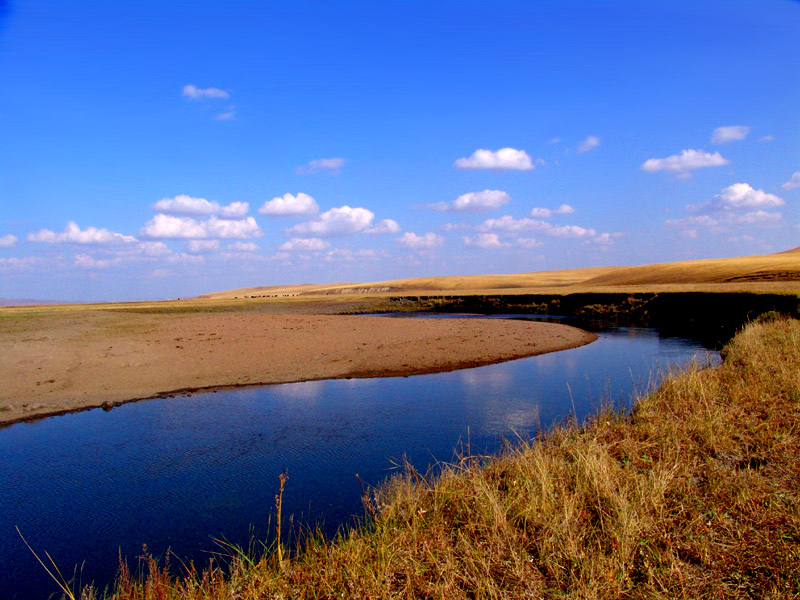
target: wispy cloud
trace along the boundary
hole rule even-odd
[[[313,174],[323,172],[327,172],[331,174],[338,174],[346,163],[346,159],[339,157],[335,157],[333,158],[324,158],[311,161],[305,165],[297,167],[295,170],[297,174]]]
[[[18,242],[18,238],[12,234],[8,234],[0,238],[0,248],[11,248],[15,246]]]
[[[701,230],[706,230],[712,233],[724,233],[737,227],[768,226],[773,226],[783,219],[780,213],[758,210],[741,213],[730,212],[713,215],[704,215],[692,216],[676,219],[669,219],[664,222],[665,227],[678,230],[683,237],[692,238],[697,238]]]
[[[791,190],[795,189],[800,188],[800,171],[793,173],[792,177],[786,182],[781,187],[786,190]]]
[[[529,170],[535,168],[531,158],[525,151],[508,147],[493,151],[482,149],[476,150],[470,157],[464,158],[460,158],[455,161],[454,166],[460,169],[482,169],[505,170]]]
[[[266,203],[258,210],[259,214],[284,217],[295,216],[307,216],[319,213],[319,207],[315,199],[311,196],[302,192],[294,196],[288,192],[280,197],[276,197]]]
[[[535,219],[526,218],[516,219],[510,215],[506,215],[497,219],[489,219],[477,228],[481,231],[536,232],[550,237],[563,238],[574,238],[591,237],[597,234],[596,230],[575,225],[556,226],[546,221]]]
[[[216,121],[217,120],[226,121],[235,119],[236,115],[236,111],[234,106],[230,106],[227,111],[218,114],[214,117]]]
[[[555,215],[562,215],[573,214],[576,212],[574,208],[567,204],[563,204],[556,209],[540,208],[533,208],[530,213],[530,216],[537,218],[550,218]]]
[[[729,161],[723,157],[719,152],[709,153],[701,149],[684,149],[680,154],[674,155],[664,158],[650,158],[641,165],[641,169],[645,171],[652,172],[662,171],[675,172],[681,174],[688,174],[689,171],[701,168],[721,166],[727,165]]]
[[[204,88],[200,88],[192,84],[188,84],[183,87],[183,95],[194,100],[207,99],[226,99],[230,96],[227,91],[217,88],[212,87]]]
[[[598,147],[602,143],[598,137],[590,135],[582,141],[580,142],[576,151],[578,154],[587,152],[592,150]]]
[[[736,125],[730,126],[723,126],[715,128],[711,136],[711,142],[717,145],[739,140],[745,139],[751,130],[750,126]]]
[[[484,249],[495,249],[509,246],[510,244],[501,242],[498,234],[494,233],[480,233],[474,236],[463,236],[462,239],[463,243],[467,246],[475,246]]]

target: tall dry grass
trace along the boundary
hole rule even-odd
[[[604,410],[583,427],[564,426],[482,464],[466,456],[435,477],[422,477],[411,468],[368,496],[370,517],[362,527],[330,541],[309,534],[281,565],[273,553],[234,552],[226,569],[213,566],[178,578],[150,557],[136,575],[123,566],[115,590],[106,597],[116,600],[169,600],[289,598],[800,598],[800,321],[776,320],[752,323],[725,348],[723,365],[713,369],[689,368],[668,378],[657,391],[639,401],[629,416]],[[84,590],[84,598],[100,597],[93,590]]]

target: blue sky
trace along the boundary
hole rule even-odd
[[[776,252],[800,245],[800,3],[788,0],[606,1],[202,2],[0,0],[0,297],[75,300],[125,300],[180,297],[245,286],[336,281],[372,281],[415,276],[519,272],[603,265],[622,265]]]

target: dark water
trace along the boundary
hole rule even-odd
[[[607,399],[627,405],[633,392],[644,392],[661,370],[693,359],[718,361],[718,356],[690,339],[661,337],[654,329],[612,329],[589,346],[480,368],[405,378],[338,380],[282,385],[128,404],[108,412],[95,410],[0,428],[0,599],[39,599],[58,591],[17,535],[15,525],[38,552],[48,551],[69,579],[77,566],[80,581],[106,584],[114,578],[119,550],[134,567],[144,543],[153,554],[162,555],[168,547],[176,555],[203,565],[217,549],[213,537],[245,545],[252,534],[265,536],[282,468],[290,469],[284,499],[284,515],[294,514],[296,521],[321,522],[329,533],[362,513],[357,472],[368,485],[380,483],[404,457],[422,471],[439,460],[450,460],[458,443],[469,437],[473,453],[498,450],[504,437],[530,436],[575,412],[580,420]]]

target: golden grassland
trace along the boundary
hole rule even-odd
[[[600,267],[501,275],[431,277],[367,283],[284,286],[268,286],[233,290],[202,295],[199,299],[278,298],[348,294],[367,296],[415,294],[497,294],[603,292],[645,292],[684,291],[797,293],[800,289],[800,248],[791,251],[767,255],[664,263],[631,267]]]
[[[216,563],[178,578],[150,557],[133,573],[123,566],[115,588],[104,595],[84,589],[83,599],[160,600],[302,598],[800,598],[800,320],[761,318],[741,331],[723,350],[723,364],[710,370],[692,366],[670,375],[656,391],[638,401],[629,415],[605,409],[583,426],[567,423],[533,441],[511,445],[503,455],[483,461],[465,454],[435,476],[422,476],[411,468],[366,496],[364,524],[330,541],[306,534],[295,549],[271,545],[262,552],[227,549],[231,557],[224,569]]]
[[[430,277],[379,282],[264,286],[209,293],[193,298],[156,301],[0,306],[0,328],[27,318],[45,318],[49,315],[68,315],[97,310],[127,313],[175,314],[205,312],[256,312],[307,314],[336,314],[384,309],[386,299],[395,296],[426,295],[493,295],[526,294],[561,295],[580,293],[658,293],[666,292],[769,293],[800,295],[800,248],[770,255],[664,263],[631,267],[599,267],[503,275],[457,276]]]

